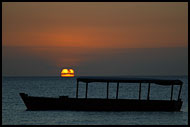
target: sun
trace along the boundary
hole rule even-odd
[[[61,73],[61,77],[74,77],[74,70],[72,69],[62,69]]]

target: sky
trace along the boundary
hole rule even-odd
[[[62,68],[73,68],[75,71],[75,75],[106,76],[135,75],[187,75],[188,69],[188,2],[143,2],[106,2],[108,3],[100,2],[60,2],[2,2],[2,72],[3,76],[60,76]]]

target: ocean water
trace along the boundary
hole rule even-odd
[[[19,95],[20,91],[32,96],[39,96],[58,97],[62,95],[67,95],[70,97],[75,97],[76,83],[76,78],[45,77],[3,77],[2,84],[2,124],[5,125],[188,125],[188,76],[153,76],[148,78],[171,79],[177,79],[182,80],[184,84],[183,84],[181,96],[183,103],[182,108],[180,112],[139,112],[135,111],[115,112],[106,112],[84,111],[27,111],[25,106]],[[150,99],[161,99],[165,100],[170,99],[171,86],[151,85]],[[139,84],[132,84],[126,85],[121,82],[119,90],[119,98],[129,98],[133,99],[138,98],[138,92]],[[106,98],[106,83],[90,83],[88,89],[89,87],[88,96],[90,98]],[[116,83],[110,83],[109,98],[115,98]],[[80,82],[79,87],[79,98],[85,98],[85,84]],[[147,95],[148,85],[146,84],[142,84],[142,94],[141,98],[146,99]],[[175,85],[174,90],[174,94],[173,98],[176,99],[178,94],[179,87]]]

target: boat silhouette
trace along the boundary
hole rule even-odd
[[[70,98],[67,96],[59,96],[58,98],[48,97],[42,97],[28,96],[27,94],[23,93],[19,93],[27,109],[31,111],[36,110],[66,110],[87,111],[180,111],[182,106],[183,101],[181,100],[180,96],[183,83],[181,80],[171,80],[159,79],[137,78],[128,78],[106,77],[88,77],[84,76],[82,77],[78,77],[77,79],[76,90],[76,97],[74,98]],[[118,98],[119,90],[119,83],[131,84],[135,84],[139,83],[139,95],[138,99],[120,99]],[[156,85],[171,86],[171,96],[169,100],[150,100],[150,86],[153,86],[151,85]],[[88,98],[88,84],[93,82],[106,82],[107,84],[107,97],[105,98]],[[117,83],[116,95],[116,99],[109,99],[109,83]],[[79,98],[78,96],[79,82],[84,82],[86,86],[85,98]],[[141,87],[142,83],[148,85],[148,89],[147,98],[146,100],[141,99]],[[175,85],[179,85],[180,87],[177,100],[173,100],[173,88]]]

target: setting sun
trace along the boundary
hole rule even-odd
[[[74,77],[74,70],[72,69],[63,69],[61,72],[61,77]]]

